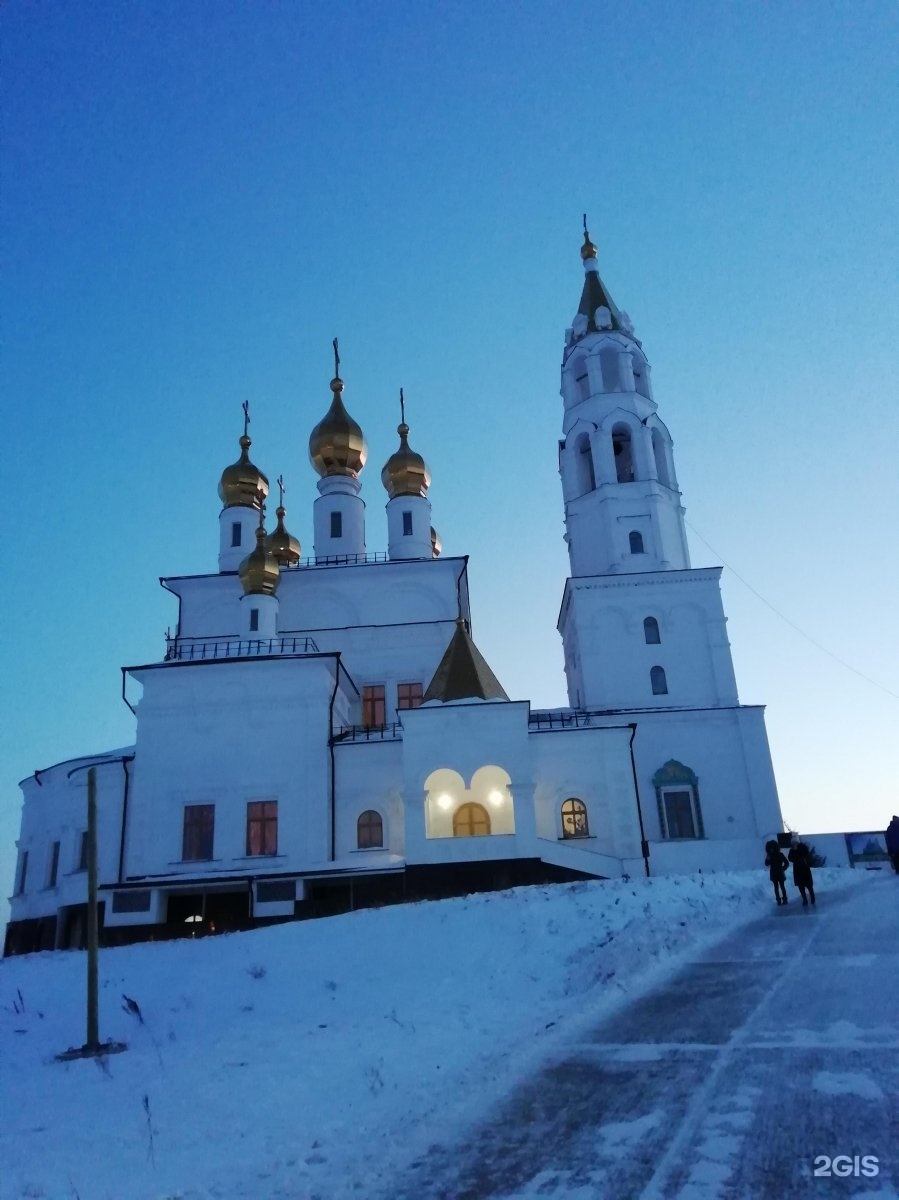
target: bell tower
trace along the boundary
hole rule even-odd
[[[627,315],[616,307],[599,274],[596,248],[589,237],[585,223],[582,255],[585,277],[578,311],[566,333],[562,364],[563,436],[558,452],[565,507],[566,538],[573,577],[689,568],[690,564],[670,434],[659,417],[653,396],[649,363]]]
[[[670,433],[658,414],[647,358],[628,315],[617,307],[600,276],[596,248],[589,235],[585,217],[582,251],[584,282],[577,313],[566,331],[562,362],[563,437],[558,446],[570,571],[558,627],[563,638],[570,704],[577,708],[631,708],[737,704],[737,694],[719,586],[720,567],[692,571]]]

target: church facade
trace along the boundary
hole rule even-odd
[[[388,549],[369,553],[360,488],[367,451],[362,431],[347,411],[336,346],[331,406],[310,437],[310,460],[318,475],[313,554],[305,558],[286,528],[282,493],[273,530],[264,528],[269,481],[252,460],[246,419],[238,460],[222,472],[218,571],[160,581],[178,601],[178,620],[162,661],[123,667],[124,696],[136,715],[135,745],[51,766],[26,779],[6,954],[83,945],[87,894],[86,794],[89,767],[95,768],[98,810],[98,873],[105,943],[215,931],[375,904],[544,881],[758,866],[762,841],[783,828],[761,707],[739,704],[717,569],[691,567],[670,433],[658,414],[646,356],[627,315],[616,307],[599,274],[596,249],[584,230],[582,299],[565,339],[561,372],[563,415],[559,460],[570,567],[559,618],[570,707],[546,712],[507,694],[472,640],[466,558],[444,556],[431,522],[428,469],[401,422],[398,447],[380,473],[387,496]]]

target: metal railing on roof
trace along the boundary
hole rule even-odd
[[[576,728],[591,725],[590,713],[572,710],[565,711],[553,710],[532,710],[529,716],[529,726],[541,730]]]
[[[400,724],[396,722],[387,724],[368,726],[359,725],[343,726],[334,736],[334,742],[384,741],[401,739],[402,731]]]
[[[342,565],[355,565],[369,563],[385,563],[389,561],[388,553],[384,552],[370,552],[372,553],[318,556],[312,556],[301,559],[296,563],[288,565],[286,569],[291,570],[316,567]]]
[[[318,647],[313,639],[302,636],[267,639],[228,639],[172,638],[167,640],[165,661],[196,661],[231,658],[241,658],[277,655],[297,655],[318,653]]]

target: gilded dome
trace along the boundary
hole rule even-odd
[[[390,457],[382,470],[381,476],[382,482],[391,499],[400,496],[425,496],[431,481],[430,473],[423,457],[409,447],[408,440],[409,427],[403,422],[398,426],[397,431],[400,437],[400,445],[397,451]]]
[[[269,491],[268,478],[249,460],[248,451],[252,441],[246,433],[240,437],[241,455],[237,462],[225,468],[220,479],[218,493],[225,507],[243,506],[260,509]]]
[[[432,526],[430,530],[432,551],[434,558],[438,558],[442,551],[442,542],[435,528]]]
[[[367,457],[367,448],[361,428],[348,413],[342,401],[343,381],[338,377],[333,378],[330,385],[333,395],[331,406],[322,421],[313,429],[309,443],[310,460],[317,473],[321,476],[345,475],[355,478],[363,468]]]
[[[584,235],[584,241],[580,251],[582,260],[595,259],[598,253],[596,245],[592,242],[585,226]]]
[[[277,523],[276,528],[265,540],[265,549],[273,554],[280,566],[294,565],[301,559],[301,548],[299,540],[289,533],[284,526],[284,518],[287,512],[282,505],[276,509]]]
[[[256,531],[256,547],[240,564],[238,571],[245,595],[275,595],[280,581],[280,570],[278,560],[266,544],[265,529],[260,525]]]

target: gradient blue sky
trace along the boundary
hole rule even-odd
[[[547,707],[566,702],[556,616],[567,569],[556,453],[562,413],[557,381],[563,335],[581,292],[580,213],[586,208],[607,286],[632,318],[652,362],[660,414],[671,429],[688,520],[717,553],[690,534],[694,566],[726,561],[812,637],[897,693],[897,567],[896,6],[890,3],[487,4],[175,2],[42,4],[12,0],[2,8],[2,360],[7,502],[3,560],[6,635],[0,648],[5,713],[0,728],[0,895],[10,891],[21,777],[64,758],[129,743],[133,722],[120,697],[120,665],[158,659],[177,608],[157,576],[216,569],[219,472],[236,457],[242,399],[252,401],[255,462],[288,481],[288,525],[310,553],[314,475],[307,459],[307,435],[330,401],[331,337],[340,335],[348,406],[370,441],[365,481],[369,550],[387,545],[379,467],[395,446],[396,389],[405,386],[412,442],[431,463],[434,519],[448,553],[469,553],[475,639],[511,695]],[[897,808],[895,749],[899,702],[816,651],[725,571],[723,584],[741,699],[764,703],[785,818],[803,831],[882,827]]]

